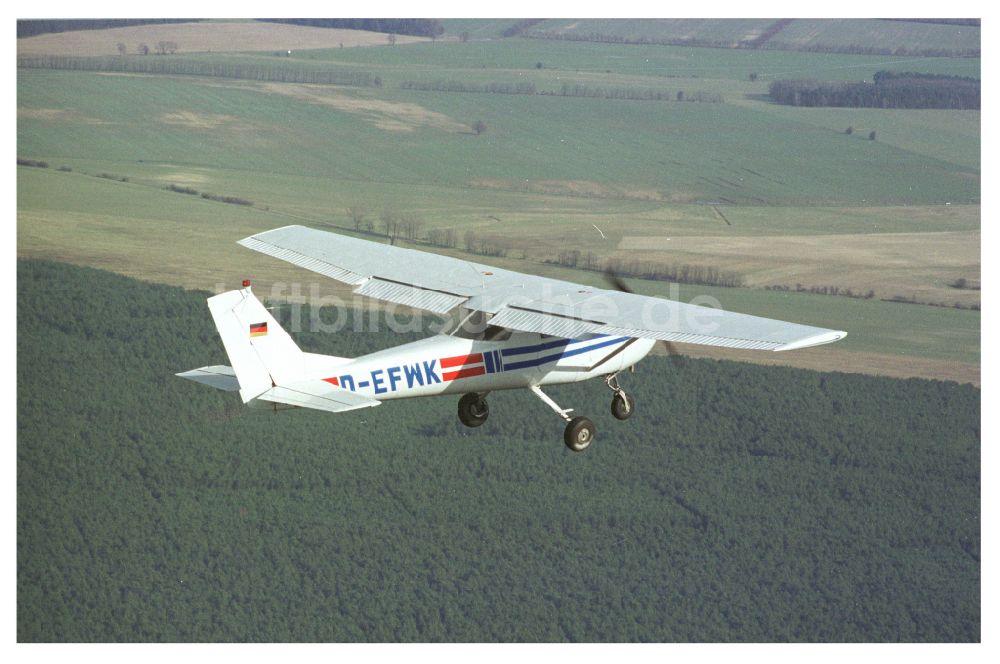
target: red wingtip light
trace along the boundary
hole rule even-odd
[[[251,281],[248,279],[243,279],[242,284],[243,288],[249,288],[251,285]]]

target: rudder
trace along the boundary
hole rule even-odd
[[[247,287],[241,290],[230,291],[208,298],[208,305],[226,351],[239,382],[241,399],[246,403],[277,385],[283,385],[301,379],[304,374],[304,355],[288,334]]]

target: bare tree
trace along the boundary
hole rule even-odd
[[[400,233],[401,225],[398,217],[392,210],[386,209],[379,216],[386,238],[394,245]]]
[[[462,31],[459,36],[460,42],[465,43],[469,42],[469,32],[467,31]]]
[[[389,44],[389,45],[393,46],[396,44],[397,38],[395,34],[391,33],[387,35],[387,40]]]
[[[141,55],[148,55],[150,50],[147,44],[143,43],[140,43],[137,48],[137,52]]]
[[[127,51],[126,45],[123,43],[119,42],[116,47],[118,52],[120,56],[122,56],[126,55]]]
[[[176,43],[171,41],[158,41],[156,47],[156,53],[159,55],[172,54],[176,52],[178,47]]]
[[[437,228],[428,229],[427,236],[427,241],[434,245],[443,247],[454,248],[457,244],[457,234],[454,228],[449,228],[443,229]]]
[[[478,135],[483,134],[487,129],[485,122],[481,120],[477,120],[473,125],[473,131]]]
[[[472,253],[476,253],[478,248],[478,239],[475,232],[471,229],[466,231],[464,238],[464,242],[466,250]]]
[[[580,259],[580,251],[576,249],[562,250],[558,256],[558,263],[561,265],[573,268],[577,267]]]
[[[412,240],[416,240],[423,225],[423,221],[415,214],[409,213],[402,217],[401,223],[403,231],[408,239]]]
[[[350,206],[347,209],[348,216],[353,220],[355,230],[361,231],[366,218],[369,212],[368,209],[362,206]]]

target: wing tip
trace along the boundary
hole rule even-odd
[[[785,344],[774,349],[775,352],[794,350],[832,343],[841,340],[847,336],[847,332],[843,331],[827,330],[827,331]]]
[[[251,235],[235,242],[246,247],[248,242],[256,241],[260,241],[259,238],[273,233],[290,229],[303,229],[307,228],[299,224],[291,224],[286,226],[265,230]]]

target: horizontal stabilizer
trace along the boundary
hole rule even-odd
[[[270,402],[332,412],[341,412],[380,405],[380,401],[363,396],[321,380],[307,380],[284,386],[275,386],[258,396],[257,399]]]
[[[208,366],[176,374],[179,377],[185,378],[218,389],[226,391],[237,391],[241,388],[234,371],[231,367],[218,365],[219,366]]]

